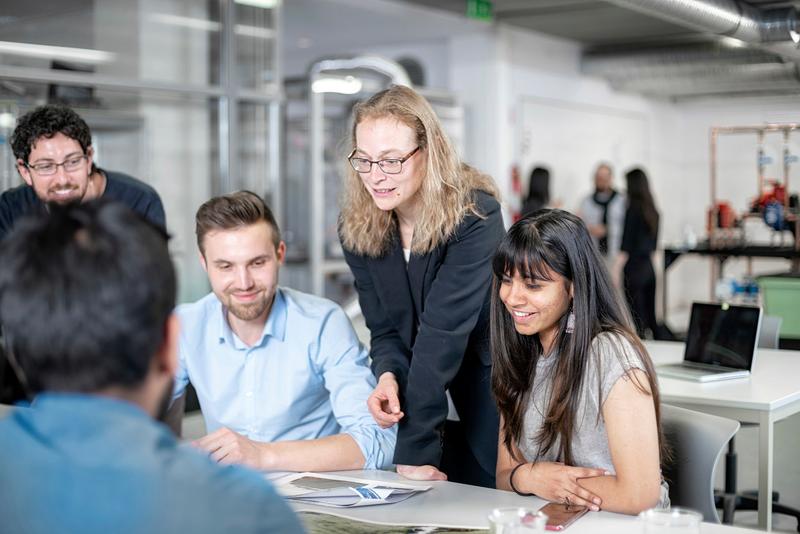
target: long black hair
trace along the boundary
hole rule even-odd
[[[522,213],[523,216],[527,215],[546,206],[550,202],[549,184],[550,172],[546,167],[538,166],[531,171],[529,181],[528,194],[523,204]]]
[[[628,203],[629,208],[639,211],[643,218],[647,226],[651,236],[656,237],[658,232],[659,216],[649,185],[646,173],[640,168],[636,167],[625,173]]]
[[[581,219],[563,210],[545,209],[523,218],[511,227],[499,246],[493,260],[493,290],[491,310],[492,388],[503,420],[504,444],[514,456],[513,444],[518,443],[522,437],[524,416],[531,392],[537,363],[544,353],[538,335],[527,336],[517,333],[513,320],[498,297],[502,277],[515,274],[531,280],[553,280],[552,273],[556,273],[572,284],[573,298],[571,309],[575,316],[573,334],[566,333],[567,313],[561,318],[554,344],[558,356],[550,400],[542,427],[534,438],[539,444],[540,455],[545,453],[558,443],[560,459],[570,466],[573,462],[571,444],[582,388],[586,382],[587,358],[594,357],[591,348],[592,340],[601,332],[609,332],[623,337],[631,343],[643,362],[654,403],[661,444],[659,393],[652,362],[634,330],[630,316],[613,285],[605,264]],[[636,384],[643,391],[647,391],[642,384]]]

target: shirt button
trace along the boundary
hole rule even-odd
[[[253,396],[253,392],[251,391],[249,391],[245,393],[245,396],[248,397],[248,398]]]

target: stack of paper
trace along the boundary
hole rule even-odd
[[[367,506],[400,502],[415,494],[429,490],[430,486],[405,485],[401,483],[385,482],[326,474],[304,472],[290,475],[273,481],[279,492],[287,498],[302,503],[336,507],[348,507]]]

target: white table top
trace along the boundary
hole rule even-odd
[[[763,411],[772,411],[787,405],[800,401],[800,351],[758,349],[751,375],[745,378],[705,383],[658,376],[662,403],[700,403],[705,405]],[[668,363],[682,362],[685,344],[677,342],[649,341],[645,344],[656,366]]]
[[[488,528],[488,515],[494,507],[524,507],[536,510],[546,503],[537,497],[522,497],[511,492],[484,488],[448,482],[418,482],[405,480],[392,471],[350,471],[337,474],[387,481],[401,481],[408,484],[432,485],[430,490],[395,504],[345,509],[293,504],[296,511],[305,510],[332,513],[363,520],[400,525],[434,525],[445,524],[452,527]],[[642,526],[637,517],[601,511],[589,513],[567,528],[570,534],[641,534]],[[702,523],[701,534],[753,534],[760,531],[707,523]]]

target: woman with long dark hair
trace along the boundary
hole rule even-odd
[[[501,418],[496,476],[498,488],[557,502],[632,514],[654,506],[668,507],[667,487],[660,474],[661,440],[658,387],[653,365],[644,346],[633,331],[631,321],[612,284],[609,273],[582,220],[562,210],[542,210],[515,223],[502,241],[493,260],[493,294],[491,315],[492,385]]]
[[[624,278],[623,285],[626,298],[639,336],[644,338],[648,328],[654,337],[660,337],[655,310],[656,279],[651,257],[657,246],[659,215],[648,184],[647,176],[641,168],[634,168],[626,173],[627,191],[626,195],[628,204],[625,218],[619,262],[624,262],[623,274]]]
[[[550,172],[546,167],[538,166],[531,171],[529,181],[528,194],[522,205],[521,213],[523,217],[548,206],[550,199],[549,184]]]

